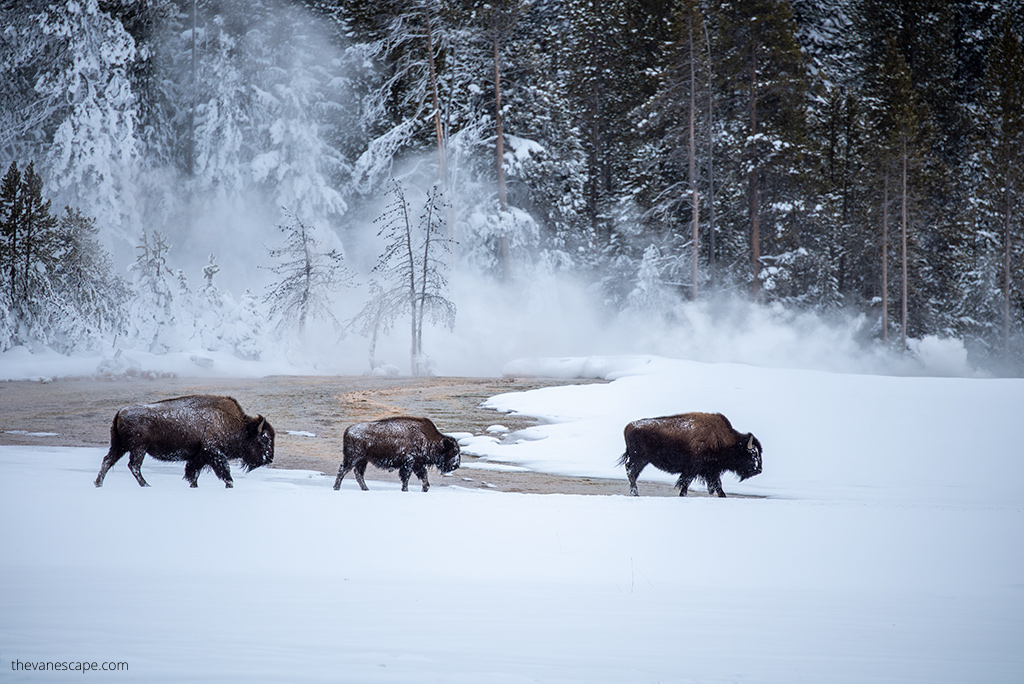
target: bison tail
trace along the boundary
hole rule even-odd
[[[113,453],[116,449],[116,453],[121,454],[126,450],[122,446],[122,441],[118,425],[119,413],[115,415],[110,428],[110,451]]]
[[[629,454],[628,450],[618,459],[617,464],[619,466],[625,466],[629,458]]]

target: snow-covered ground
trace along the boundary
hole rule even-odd
[[[150,489],[139,489],[122,461],[111,471],[102,490],[91,485],[104,450],[1,447],[0,459],[0,681],[59,679],[11,670],[11,662],[128,662],[128,674],[95,673],[83,679],[139,681],[518,682],[1021,682],[1024,672],[1024,447],[1018,422],[1024,403],[1024,380],[863,376],[631,357],[521,362],[516,371],[563,369],[615,379],[611,384],[545,389],[493,398],[494,408],[546,417],[551,422],[523,433],[468,438],[465,449],[499,462],[547,471],[618,477],[623,425],[633,418],[692,410],[723,411],[741,431],[754,431],[764,446],[764,473],[741,484],[726,474],[725,490],[767,497],[729,499],[505,494],[450,486],[403,493],[383,482],[362,493],[353,480],[334,493],[332,474],[262,469],[246,474],[235,468],[236,487],[227,491],[207,472],[194,491],[181,479],[182,465],[145,462]],[[645,470],[643,481],[665,476]]]

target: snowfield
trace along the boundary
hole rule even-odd
[[[622,426],[634,418],[693,410],[722,411],[742,431],[754,431],[764,446],[764,473],[741,484],[726,473],[725,491],[765,497],[728,499],[643,497],[645,480],[674,478],[648,469],[640,478],[641,497],[508,494],[458,488],[458,477],[438,478],[427,494],[380,482],[364,493],[349,479],[334,493],[332,473],[234,468],[235,488],[228,491],[207,471],[194,491],[182,479],[183,466],[147,460],[143,470],[152,487],[140,489],[121,460],[98,490],[91,485],[105,450],[0,446],[0,681],[51,681],[61,676],[11,670],[11,662],[127,661],[128,673],[75,674],[85,680],[282,682],[850,682],[1020,682],[1024,676],[1024,449],[1019,433],[1024,381],[864,376],[675,361],[652,357],[572,360],[615,382],[502,395],[489,401],[495,409],[545,417],[549,422],[525,432],[463,437],[464,448],[495,464],[592,476],[625,477],[613,464],[622,451]],[[549,368],[552,360],[520,361],[516,373]]]

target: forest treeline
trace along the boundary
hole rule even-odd
[[[862,313],[872,336],[896,349],[927,334],[961,338],[976,359],[1019,361],[1024,355],[1024,209],[1021,162],[1024,157],[1024,11],[1019,0],[734,0],[302,0],[3,0],[0,56],[0,162],[29,178],[65,209],[55,229],[129,241],[143,259],[160,227],[262,202],[275,223],[335,234],[345,246],[372,230],[397,181],[443,197],[436,218],[460,267],[513,283],[538,268],[572,271],[596,283],[609,311],[644,307],[670,317],[671,301],[735,294],[800,310]],[[30,305],[18,299],[36,273],[57,273],[66,258],[30,266],[19,260],[13,200],[4,199],[2,261],[8,347],[21,333]],[[82,305],[93,336],[128,322]]]

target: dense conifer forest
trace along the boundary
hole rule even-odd
[[[517,288],[538,271],[568,273],[587,282],[609,318],[627,310],[668,318],[679,301],[733,297],[820,315],[861,316],[864,337],[897,350],[926,335],[961,339],[977,364],[1019,373],[1024,352],[1024,10],[1019,0],[600,0],[3,0],[0,4],[0,299],[0,349],[41,343],[64,353],[119,341],[159,352],[200,344],[255,359],[272,335],[305,334],[307,313],[372,338],[411,308],[414,352],[431,301],[444,303],[440,324],[454,325],[459,301],[444,290],[455,271]],[[232,235],[200,271],[186,273],[174,258],[202,235],[219,231]],[[244,264],[261,275],[251,286],[220,289],[214,276]],[[409,273],[420,274],[410,289],[394,281]],[[396,196],[408,214],[394,218]]]

